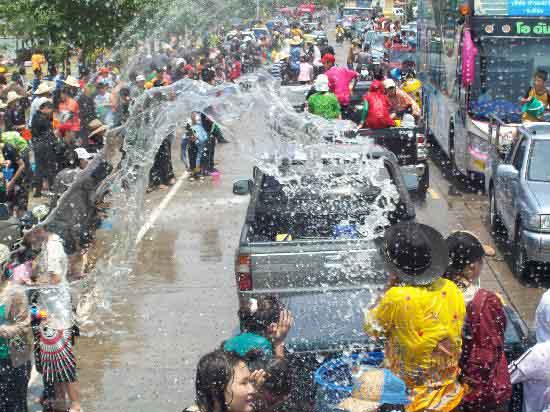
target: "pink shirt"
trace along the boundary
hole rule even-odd
[[[358,73],[352,70],[342,67],[333,66],[332,68],[325,73],[329,80],[329,85],[330,89],[334,92],[338,99],[340,105],[345,106],[349,105],[350,101],[350,95],[349,84],[354,78],[358,76]]]
[[[309,63],[305,62],[301,62],[303,63],[300,63],[300,73],[299,71],[298,81],[310,82],[312,80],[313,76],[313,66]]]

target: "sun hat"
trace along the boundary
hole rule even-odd
[[[45,97],[38,97],[36,98],[37,104],[36,102],[38,109],[40,109],[47,103],[53,106],[53,100]]]
[[[13,91],[9,91],[7,95],[6,104],[9,105],[9,104],[22,98],[22,96],[18,95],[17,92]]]
[[[329,81],[328,77],[324,74],[320,74],[315,80],[314,85],[316,91],[319,92],[324,92],[329,91]]]
[[[457,271],[463,270],[468,264],[474,263],[486,256],[493,256],[496,254],[495,250],[491,246],[482,244],[478,238],[473,233],[466,231],[456,231],[447,236],[446,243],[449,251],[450,261],[449,267],[454,270]]]
[[[145,81],[146,80],[144,75],[137,75],[136,78],[136,82],[143,81]]]
[[[396,84],[394,80],[392,79],[385,79],[383,82],[384,87],[385,89],[396,88]]]
[[[388,271],[398,276],[401,281],[410,285],[427,285],[439,278],[445,273],[449,263],[449,255],[447,245],[444,238],[436,229],[423,224],[408,222],[401,222],[387,229],[384,238],[384,255]]]
[[[90,135],[87,137],[91,138],[97,134],[102,132],[108,129],[108,126],[104,124],[98,119],[93,119],[88,125],[91,131]]]
[[[74,150],[79,160],[88,160],[92,158],[93,158],[93,154],[89,153],[85,148],[79,147]]]
[[[78,80],[72,76],[69,75],[64,81],[63,81],[65,85],[70,86],[68,87],[80,88],[80,84]]]
[[[8,106],[7,105],[4,101],[0,99],[0,110],[4,109]]]
[[[37,226],[44,222],[50,213],[51,209],[47,205],[43,204],[34,207],[31,211],[27,211],[21,219],[21,223],[23,228],[23,234],[26,234],[30,232]]]
[[[323,56],[321,61],[322,61],[323,65],[324,64],[328,62],[334,64],[335,62],[335,57],[333,54],[329,53]]]
[[[0,244],[0,265],[5,263],[9,260],[11,252],[10,251],[9,247],[4,244]]]
[[[39,85],[38,87],[33,94],[38,96],[43,94],[52,93],[55,89],[55,88],[50,82],[46,81],[42,81]]]
[[[177,58],[175,64],[176,62],[176,66],[179,66],[186,63],[185,59],[183,58]]]
[[[387,369],[371,368],[363,372],[357,379],[355,383],[350,397],[344,400],[338,404],[338,409],[351,412],[376,412],[383,405],[408,405],[410,401],[407,395],[407,389],[406,385],[402,380]]]

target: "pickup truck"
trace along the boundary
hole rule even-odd
[[[534,123],[511,128],[495,116],[489,127],[490,144],[485,176],[486,190],[489,196],[489,218],[493,233],[503,233],[512,246],[513,264],[513,272],[520,280],[533,276],[534,264],[550,264],[550,123]]]
[[[309,404],[313,399],[313,374],[320,358],[350,350],[365,350],[372,345],[371,339],[363,333],[363,308],[372,303],[384,286],[385,281],[383,257],[380,252],[384,227],[397,221],[415,219],[415,211],[402,177],[395,156],[384,148],[372,146],[366,161],[374,179],[351,176],[351,184],[332,184],[341,174],[337,159],[348,159],[351,154],[365,155],[357,146],[327,144],[326,149],[332,157],[320,168],[308,169],[307,164],[294,161],[288,164],[284,175],[301,176],[310,183],[302,190],[291,190],[292,196],[288,194],[294,182],[265,173],[256,166],[252,180],[237,181],[234,185],[233,193],[251,196],[236,255],[235,274],[238,298],[242,306],[249,298],[264,295],[277,295],[294,316],[295,322],[286,341],[287,350],[292,354],[291,361],[301,373],[298,379],[303,384],[295,385],[297,393],[291,396],[295,402]],[[335,237],[335,228],[345,220],[365,226],[368,233],[346,238]],[[393,198],[387,199],[380,195],[390,190],[394,192]],[[385,208],[390,202],[394,206]]]

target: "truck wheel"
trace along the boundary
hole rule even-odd
[[[512,257],[513,257],[513,271],[515,276],[520,280],[524,281],[529,279],[530,275],[530,263],[527,258],[526,250],[522,240],[522,227],[521,223],[519,223],[516,231],[516,235],[514,241]]]

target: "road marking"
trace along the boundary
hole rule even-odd
[[[158,218],[167,206],[188,176],[187,172],[181,175],[175,184],[174,184],[158,206],[151,214],[147,222],[143,225],[138,233],[136,240],[136,245],[139,245],[143,238],[155,223]]]
[[[433,200],[439,200],[441,198],[437,191],[431,188],[428,188],[428,192]]]

